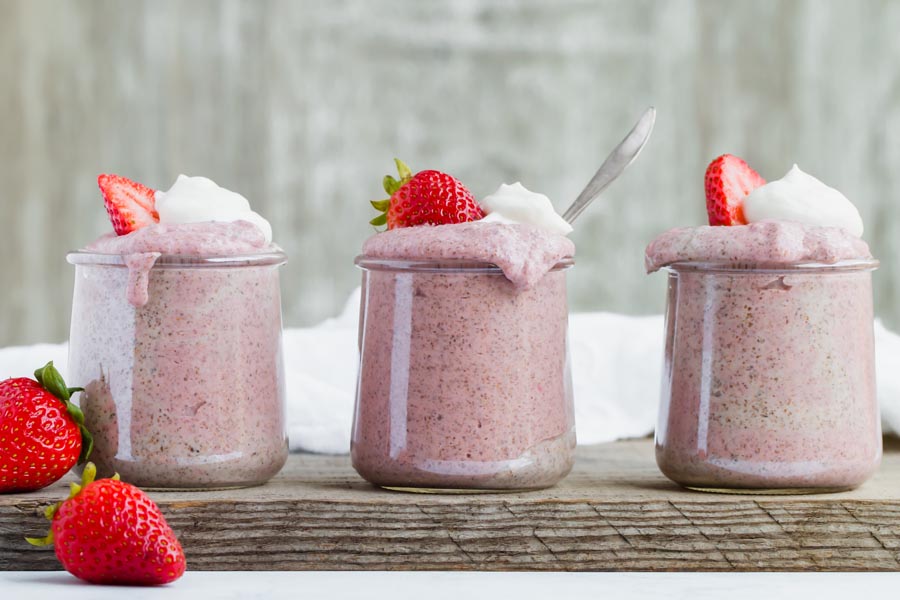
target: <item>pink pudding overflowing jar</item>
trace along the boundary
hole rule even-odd
[[[871,271],[879,266],[860,237],[862,221],[842,227],[777,219],[798,193],[766,196],[766,186],[746,199],[745,214],[763,217],[747,225],[682,228],[663,233],[646,248],[647,272],[665,269],[668,273],[664,370],[656,442],[656,458],[662,473],[680,485],[697,490],[737,493],[811,493],[847,490],[863,484],[878,468],[882,454],[882,438],[875,382]],[[815,189],[817,202],[825,193]],[[794,219],[804,214],[795,208]]]
[[[257,224],[258,215],[219,221],[179,222],[205,218],[201,215],[175,215],[173,223],[153,222],[124,235],[109,234],[66,257],[76,268],[67,377],[85,388],[79,401],[95,443],[91,458],[102,477],[118,472],[123,480],[150,489],[212,489],[259,485],[277,474],[287,459],[281,332],[281,312],[278,268],[287,258]],[[189,185],[204,178],[185,178],[180,190],[169,190],[169,201],[183,203],[205,192]],[[229,192],[218,187],[212,201]]]

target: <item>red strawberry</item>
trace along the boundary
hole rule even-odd
[[[54,544],[57,557],[65,569],[77,577],[93,583],[155,585],[169,583],[181,577],[187,565],[181,545],[156,504],[137,487],[119,480],[117,475],[110,479],[94,480],[96,469],[92,462],[85,466],[81,485],[73,483],[69,499],[48,508],[45,514],[51,521],[51,532],[45,539],[26,538],[29,543],[38,546]]]
[[[8,379],[0,382],[0,493],[30,491],[42,488],[60,479],[78,462],[86,460],[92,448],[92,438],[83,425],[84,418],[80,409],[70,402],[70,395],[82,388],[67,388],[61,376],[51,362],[34,373],[37,381],[27,378]]]
[[[483,211],[467,188],[454,177],[435,170],[425,170],[413,175],[407,165],[398,159],[394,159],[401,177],[399,181],[388,175],[383,180],[384,189],[390,195],[389,199],[372,202],[373,207],[382,213],[370,221],[371,225],[380,226],[386,223],[389,229],[422,225],[436,225],[456,223],[478,220],[484,217]]]
[[[150,188],[119,175],[101,174],[98,178],[98,184],[103,195],[106,208],[115,231],[119,235],[124,235],[145,226],[159,221],[159,216],[155,208],[155,192]]]
[[[750,192],[767,182],[742,159],[726,153],[712,161],[706,170],[705,181],[705,187],[709,225],[729,225],[746,224],[743,212],[743,200]]]

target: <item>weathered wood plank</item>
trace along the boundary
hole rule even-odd
[[[268,485],[251,489],[198,493],[152,493],[185,546],[190,568],[201,570],[396,569],[501,570],[900,570],[900,442],[887,439],[884,465],[878,476],[858,490],[841,494],[785,497],[708,495],[683,490],[665,480],[654,468],[651,441],[640,440],[580,448],[573,474],[554,489],[534,493],[435,496],[387,492],[370,487],[354,474],[346,457],[293,455],[283,473]],[[0,569],[59,569],[52,550],[30,548],[21,537],[44,530],[43,507],[66,493],[64,481],[38,493],[0,496]]]

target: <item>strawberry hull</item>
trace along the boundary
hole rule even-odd
[[[212,261],[195,257],[162,255],[148,265],[119,255],[77,252],[68,257],[76,266],[68,371],[70,378],[86,388],[79,401],[95,443],[92,459],[102,477],[118,472],[123,480],[145,488],[215,488],[257,485],[278,473],[287,458],[284,412],[284,383],[281,350],[281,320],[278,266],[284,262],[284,254],[275,251]],[[142,264],[147,301],[135,303],[128,291],[135,280],[133,270],[125,264]]]

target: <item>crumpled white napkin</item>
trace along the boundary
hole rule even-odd
[[[647,435],[653,431],[659,399],[663,346],[663,319],[660,315],[639,317],[600,312],[570,315],[570,344],[578,441],[584,445]],[[284,353],[287,395],[287,423],[291,449],[333,454],[348,453],[356,382],[359,294],[357,289],[348,300],[340,316],[309,328],[284,330]],[[900,434],[900,372],[894,366],[900,362],[900,337],[875,321],[876,369],[884,431]],[[65,374],[67,344],[39,344],[0,349],[0,379],[31,374],[35,368],[50,360]]]

